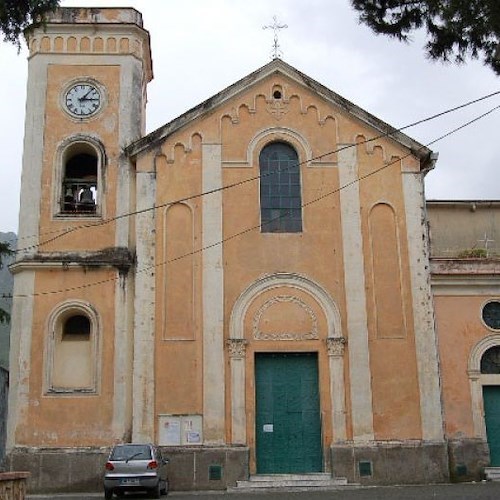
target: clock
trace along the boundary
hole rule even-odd
[[[70,87],[65,94],[64,103],[67,110],[72,116],[83,118],[91,116],[99,110],[102,102],[101,93],[97,85],[90,83],[77,83]]]

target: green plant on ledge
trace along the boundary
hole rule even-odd
[[[459,258],[480,258],[480,259],[488,257],[488,253],[486,249],[480,248],[471,248],[473,249],[468,249],[461,251],[458,255]]]

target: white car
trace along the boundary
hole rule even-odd
[[[132,443],[115,445],[111,451],[105,467],[104,484],[104,495],[107,500],[112,499],[114,493],[121,497],[126,491],[146,491],[154,498],[159,498],[162,494],[166,495],[168,491],[167,463],[169,459],[164,459],[159,448],[152,444],[139,444]]]

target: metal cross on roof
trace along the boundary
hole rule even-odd
[[[489,243],[492,243],[496,240],[490,239],[488,237],[487,232],[485,232],[484,235],[483,239],[478,240],[479,243],[484,243],[484,248],[486,252],[486,256],[488,257],[488,249]]]
[[[284,24],[279,24],[276,14],[273,18],[273,25],[262,26],[264,30],[268,29],[272,29],[274,32],[274,37],[273,48],[271,54],[272,59],[282,58],[281,57],[283,53],[280,47],[278,39],[278,34],[279,30],[288,28],[288,25]]]

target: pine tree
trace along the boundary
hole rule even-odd
[[[54,10],[59,4],[61,0],[0,0],[0,30],[3,34],[4,40],[15,44],[20,48],[20,39],[25,29],[30,25],[43,23],[44,18],[47,13]]]
[[[10,247],[9,243],[6,243],[0,242],[0,269],[3,265],[2,260],[3,255],[4,256],[12,255],[14,253],[10,248]],[[0,309],[0,323],[5,323],[9,321],[10,320],[10,316],[6,311],[1,308]]]
[[[426,52],[430,59],[463,63],[469,58],[480,58],[498,74],[500,74],[500,0],[351,0],[353,8],[359,12],[360,22],[367,25],[377,34],[384,34],[402,41],[408,41],[410,32],[423,28],[427,32]]]

